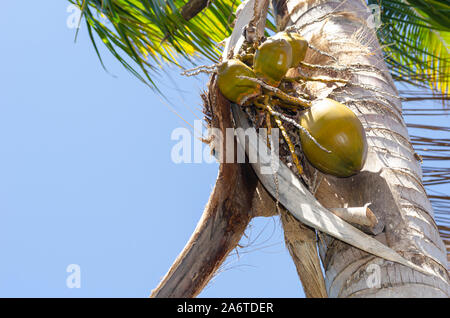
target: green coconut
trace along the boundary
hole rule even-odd
[[[308,47],[308,42],[300,34],[293,32],[288,32],[284,31],[276,34],[274,37],[284,39],[289,43],[292,49],[292,62],[290,67],[298,67],[305,57]]]
[[[311,107],[302,114],[300,118],[300,123],[316,140],[321,146],[330,151],[329,153],[322,149],[310,138],[302,131],[300,131],[301,143],[303,151],[307,159],[314,167],[323,172],[329,174],[339,177],[348,177],[357,174],[362,168],[365,162],[367,154],[367,141],[365,132],[361,123],[353,111],[344,105],[331,99],[326,98],[313,102]]]
[[[253,66],[256,76],[268,84],[272,86],[276,87],[280,84],[281,80],[285,75],[287,71],[292,65],[292,50],[291,46],[287,40],[283,38],[270,37],[259,46],[255,54]]]
[[[242,79],[238,76],[244,76],[254,78],[256,79],[256,76],[252,69],[239,60],[235,59],[230,59],[218,67],[218,86],[220,91],[227,99],[240,105],[242,105],[252,97],[257,96],[261,93],[261,88],[259,84],[248,79]]]

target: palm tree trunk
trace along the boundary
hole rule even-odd
[[[265,214],[266,196],[249,164],[238,164],[235,159],[234,163],[221,163],[217,180],[201,218],[195,230],[190,239],[171,267],[155,289],[151,293],[150,297],[168,298],[193,297],[197,296],[211,279],[228,255],[238,244],[252,217]],[[208,94],[203,96],[205,107],[211,113],[210,126],[220,129],[224,138],[227,138],[226,129],[232,127],[230,108],[230,103],[219,94],[214,76],[211,81]],[[224,147],[227,143],[225,139],[222,145],[216,145]],[[221,153],[225,153],[225,149],[221,149]]]
[[[362,0],[333,1],[307,0],[273,0],[277,24],[280,30],[295,24],[299,31],[312,45],[336,58],[337,62],[311,49],[305,61],[313,64],[348,66],[344,73],[340,67],[312,71],[316,74],[338,77],[344,76],[352,82],[339,88],[315,84],[308,87],[316,96],[328,96],[347,105],[358,115],[365,128],[369,145],[368,159],[362,173],[346,179],[324,176],[316,192],[317,199],[327,208],[360,206],[371,202],[370,208],[385,225],[384,231],[376,235],[377,239],[388,245],[407,259],[436,273],[441,279],[422,274],[402,265],[375,257],[325,235],[319,235],[319,251],[325,271],[326,288],[329,297],[450,297],[450,291],[445,248],[433,217],[433,211],[421,180],[422,174],[421,167],[415,156],[401,112],[401,101],[383,59],[382,52],[374,31],[367,22],[369,17],[367,6]]]

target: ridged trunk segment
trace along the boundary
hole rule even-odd
[[[350,80],[353,84],[334,87],[316,83],[307,86],[317,96],[327,96],[345,104],[359,117],[366,131],[368,144],[368,157],[362,172],[350,178],[337,178],[319,174],[320,185],[317,189],[316,197],[327,208],[361,206],[371,202],[370,208],[385,225],[384,231],[375,237],[414,263],[433,270],[440,278],[425,275],[404,266],[375,257],[325,235],[319,235],[319,249],[325,272],[326,287],[329,297],[449,297],[450,291],[445,248],[433,217],[433,211],[421,180],[422,174],[421,167],[415,156],[401,112],[401,102],[394,84],[383,59],[382,52],[374,31],[370,26],[369,10],[363,1],[357,0],[338,1],[290,0],[284,1],[273,1],[277,24],[281,30],[294,24],[312,45],[336,58],[337,62],[312,50],[306,55],[306,62],[324,65],[352,66]],[[340,77],[339,72],[331,72],[326,75]],[[325,75],[322,69],[313,73],[317,75]]]

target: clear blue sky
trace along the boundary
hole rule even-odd
[[[68,1],[47,1],[5,2],[0,13],[0,36],[2,40],[0,94],[0,297],[146,297],[166,272],[192,233],[206,203],[217,174],[217,164],[174,164],[171,160],[171,149],[175,143],[170,137],[173,130],[183,126],[183,122],[165,107],[159,97],[127,72],[102,48],[104,62],[114,77],[102,70],[83,25],[78,40],[74,43],[75,30],[66,26]],[[240,258],[232,257],[200,296],[213,297],[304,297],[293,264],[284,245],[278,219],[260,219],[255,221],[249,234],[252,244],[240,251]],[[204,80],[180,77],[178,70],[172,70],[170,75],[181,91],[177,91],[171,81],[165,77],[161,86],[165,94],[187,121],[192,123],[196,118],[188,109],[201,116],[197,110],[201,108],[199,93],[204,87]],[[66,288],[66,266],[77,263],[81,268],[81,289]]]

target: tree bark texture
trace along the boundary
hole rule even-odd
[[[410,261],[436,273],[439,278],[425,275],[402,265],[384,260],[368,254],[323,234],[319,235],[319,249],[325,272],[325,283],[329,297],[448,297],[450,293],[446,251],[433,217],[433,211],[422,183],[422,171],[410,141],[402,113],[401,101],[387,68],[374,30],[369,27],[369,11],[364,1],[358,0],[337,1],[315,0],[274,0],[273,5],[276,12],[276,22],[280,30],[293,26],[316,48],[333,56],[336,60],[310,49],[305,61],[314,64],[333,66],[334,68],[308,69],[309,75],[324,75],[347,79],[350,84],[336,85],[317,83],[308,83],[306,89],[317,97],[329,97],[347,105],[359,117],[366,131],[369,148],[367,161],[361,173],[349,178],[337,178],[320,174],[320,182],[315,193],[317,199],[327,208],[362,206],[371,202],[370,209],[381,223],[385,225],[384,231],[374,236]]]

